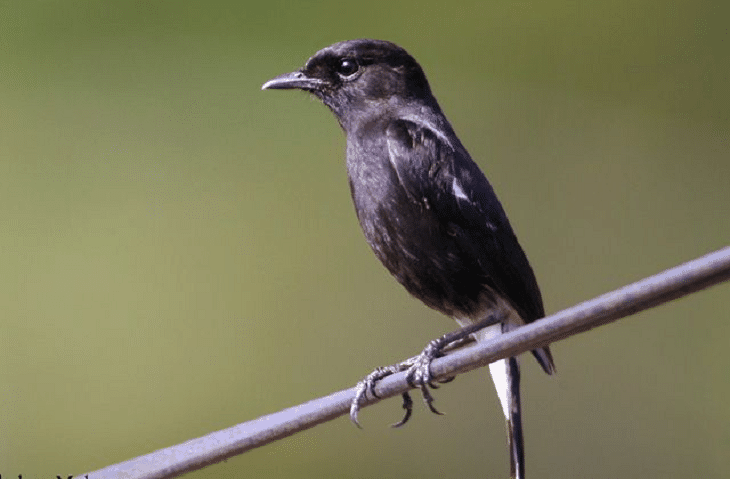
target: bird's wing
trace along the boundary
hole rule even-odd
[[[519,245],[501,205],[484,175],[457,141],[449,141],[447,136],[425,125],[402,119],[391,122],[387,129],[387,142],[389,158],[400,183],[414,201],[426,202],[427,207],[439,216],[439,220],[448,225],[463,253],[472,261],[478,262],[489,281],[489,285],[508,299],[527,323],[544,316],[543,305],[535,277],[524,253]]]

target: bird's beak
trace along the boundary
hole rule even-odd
[[[262,90],[269,89],[301,89],[307,91],[319,90],[325,83],[323,80],[306,76],[302,71],[296,71],[278,76],[268,81],[262,85]]]

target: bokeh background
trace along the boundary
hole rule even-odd
[[[436,95],[466,147],[492,180],[537,274],[550,313],[727,245],[730,241],[730,6],[722,1],[496,2],[471,1],[429,2],[78,1],[0,2],[0,475],[49,478],[93,470],[348,387],[371,369],[409,356],[455,325],[409,297],[389,276],[363,242],[346,187],[343,134],[326,108],[299,92],[260,92],[264,80],[299,67],[316,50],[336,41],[360,37],[386,38],[407,48],[424,66]],[[723,285],[554,345],[558,375],[550,379],[527,357],[523,374],[528,472],[534,478],[730,477],[729,286]],[[486,371],[476,371],[439,390],[436,405],[448,415],[434,417],[419,406],[409,426],[395,431],[386,426],[401,416],[398,399],[363,411],[361,431],[344,418],[187,476],[193,478],[507,477],[508,469],[503,420]]]

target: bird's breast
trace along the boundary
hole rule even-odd
[[[403,187],[386,156],[363,155],[363,150],[359,149],[351,155],[348,150],[348,172],[352,197],[360,224],[367,241],[376,255],[393,276],[414,296],[429,306],[451,316],[468,316],[478,309],[483,309],[486,278],[477,261],[459,246],[460,228],[448,218],[442,218],[426,196],[415,196]],[[425,191],[436,185],[423,185]]]

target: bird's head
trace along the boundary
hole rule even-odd
[[[427,80],[419,64],[404,49],[390,42],[366,39],[359,39],[337,43],[320,50],[308,60],[302,69],[273,78],[263,85],[261,89],[299,89],[310,92],[322,100],[335,113],[343,127],[355,116],[361,118],[371,113],[382,112],[408,104],[434,102]]]

